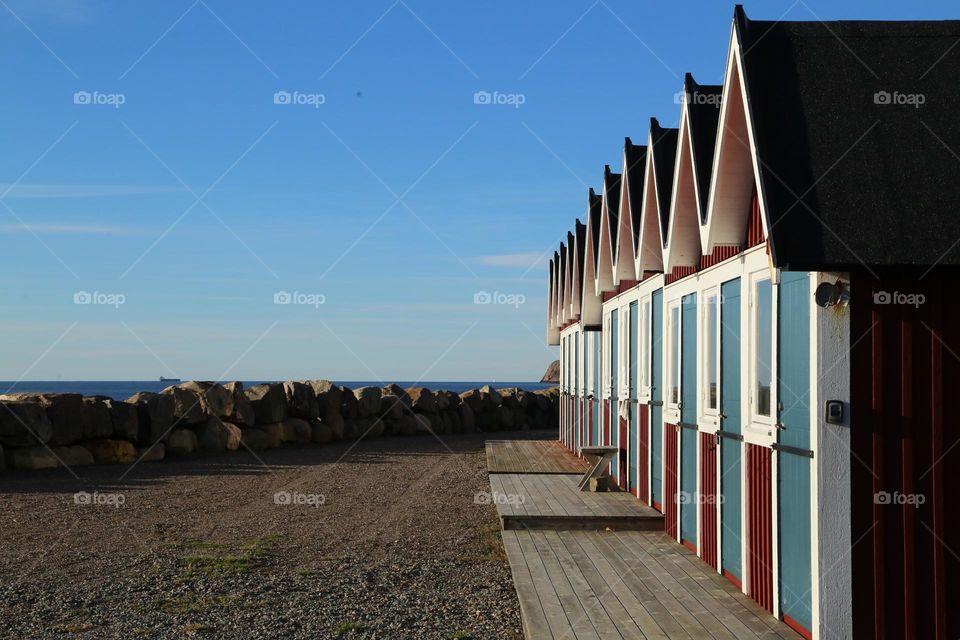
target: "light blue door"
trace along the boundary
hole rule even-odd
[[[618,447],[619,427],[618,409],[617,405],[618,393],[617,389],[618,381],[618,352],[618,320],[619,312],[616,308],[610,311],[610,361],[609,366],[611,385],[610,412],[610,446]],[[611,473],[619,484],[620,457],[618,453],[611,462]]]
[[[741,388],[740,328],[741,310],[740,280],[736,279],[722,284],[720,305],[721,333],[720,346],[721,376],[720,381],[721,441],[721,533],[722,569],[734,577],[738,581],[742,582],[741,484],[741,455],[742,439],[735,436],[742,435],[740,398]]]
[[[649,345],[651,357],[649,376],[651,381],[650,441],[651,455],[651,494],[653,503],[660,506],[662,512],[663,497],[662,493],[663,471],[663,377],[662,369],[663,363],[663,297],[662,290],[658,290],[652,295],[651,306],[651,344]]]
[[[600,421],[601,415],[601,386],[600,382],[601,376],[601,333],[594,330],[592,339],[594,351],[593,358],[593,418],[591,434],[592,434],[592,443],[595,447],[600,445],[600,433],[602,426]]]
[[[810,412],[809,401],[810,379],[809,305],[811,297],[808,273],[782,273],[779,290],[778,379],[778,411],[781,428],[778,433],[778,467],[780,558],[779,584],[781,611],[808,630],[812,630],[811,571],[810,454]]]
[[[628,451],[628,490],[634,492],[637,488],[637,473],[638,459],[637,455],[638,429],[637,383],[639,372],[637,368],[638,348],[638,304],[634,302],[629,305],[629,341],[628,346],[629,380],[629,406],[628,441],[627,445]],[[646,496],[642,496],[645,501]]]
[[[681,539],[698,547],[696,501],[698,432],[696,428],[697,414],[697,313],[696,294],[691,294],[682,298],[681,309],[682,336],[681,341],[681,450],[680,481],[681,496],[680,513],[680,529]]]

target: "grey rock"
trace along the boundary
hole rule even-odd
[[[184,456],[192,454],[197,450],[198,444],[198,440],[194,432],[189,429],[183,428],[173,429],[166,442],[166,452],[171,455],[176,456]]]
[[[226,451],[236,451],[240,446],[242,432],[236,425],[222,421],[218,416],[209,416],[204,423],[195,428],[197,439],[197,446],[199,451],[205,453],[218,453]]]
[[[290,417],[308,420],[316,418],[320,416],[320,408],[315,391],[311,385],[303,382],[287,381],[283,385],[288,407],[288,413]]]
[[[381,403],[382,392],[380,388],[370,386],[356,389],[352,391],[358,402],[358,408],[359,416],[365,418],[379,416]]]
[[[285,392],[282,384],[272,383],[270,384],[257,384],[246,390],[245,394],[252,406],[256,425],[263,425],[281,422],[288,417],[288,410]]]
[[[49,442],[53,434],[53,426],[42,406],[38,402],[20,401],[2,401],[0,405],[0,444],[14,447],[21,446],[29,446]]]

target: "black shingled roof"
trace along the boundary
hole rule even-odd
[[[675,128],[661,128],[656,118],[651,118],[650,135],[653,148],[654,170],[657,190],[661,227],[664,231],[669,228],[669,214],[673,183],[678,135],[679,130]]]
[[[646,157],[647,149],[646,145],[634,145],[629,137],[626,137],[624,147],[626,164],[624,170],[627,175],[627,184],[632,223],[634,252],[639,247],[639,238],[640,220],[642,209],[644,183],[646,174]]]
[[[592,247],[594,267],[594,273],[596,273],[599,263],[599,241],[602,207],[602,197],[594,192],[593,188],[589,188],[588,197],[588,218],[592,231]]]
[[[699,212],[702,224],[706,222],[708,198],[719,118],[722,85],[702,85],[695,82],[691,74],[687,73],[684,80],[684,90],[687,96],[689,123],[693,149],[693,161],[697,186],[701,199]]]
[[[578,218],[575,222],[576,246],[579,250],[577,252],[576,277],[572,283],[576,290],[582,294],[584,276],[585,258],[585,245],[586,227]]]
[[[604,186],[609,217],[608,222],[612,251],[616,252],[619,225],[620,193],[621,174],[612,172],[609,165],[605,165],[604,172]]]
[[[744,62],[746,88],[760,162],[760,175],[774,264],[785,269],[841,269],[860,266],[960,265],[960,118],[957,114],[960,71],[960,21],[889,22],[774,22],[749,20],[739,5],[734,18]],[[897,96],[924,96],[922,105],[897,104]]]

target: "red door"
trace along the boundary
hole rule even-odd
[[[769,611],[773,612],[772,539],[771,464],[771,449],[759,445],[747,444],[747,560],[747,570],[750,597]]]
[[[700,523],[701,536],[700,555],[703,560],[715,569],[717,568],[717,528],[718,508],[719,504],[717,486],[717,435],[705,432],[700,434],[700,473],[701,477],[700,506]]]
[[[663,497],[665,532],[675,540],[678,536],[678,484],[679,480],[678,471],[678,436],[679,426],[672,424],[664,424],[664,493]]]

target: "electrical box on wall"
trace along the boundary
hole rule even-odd
[[[839,425],[843,425],[844,419],[843,401],[837,400],[830,400],[826,402],[825,409],[825,421],[830,424]]]

